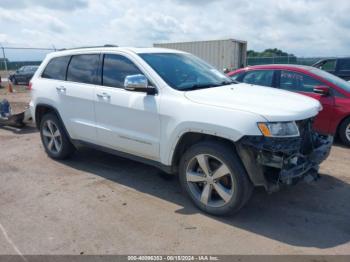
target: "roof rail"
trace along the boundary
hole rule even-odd
[[[58,49],[58,51],[72,50],[79,49],[97,48],[106,47],[118,47],[118,45],[108,44],[106,44],[102,46],[84,46],[80,47],[66,48]]]

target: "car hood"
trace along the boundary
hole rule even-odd
[[[316,100],[306,96],[291,92],[268,87],[259,86],[244,84],[243,83],[226,86],[189,91],[185,92],[185,97],[194,102],[212,106],[221,107],[229,109],[249,112],[261,115],[268,121],[295,121],[315,117],[322,108],[321,104]]]

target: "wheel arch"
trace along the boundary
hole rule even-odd
[[[63,125],[65,129],[65,131],[67,131],[65,127],[61,117],[58,111],[55,107],[48,104],[40,103],[41,104],[37,104],[35,108],[35,123],[37,128],[38,128],[39,130],[41,121],[44,115],[48,113],[53,113],[57,116],[59,120]]]
[[[341,125],[348,119],[350,119],[350,115],[347,115],[343,117],[339,122],[336,129],[336,136],[339,136],[339,133]]]
[[[227,138],[212,134],[201,132],[191,131],[187,131],[189,132],[184,132],[179,138],[170,157],[170,161],[172,168],[175,172],[177,172],[181,157],[184,152],[193,145],[201,141],[214,141],[219,143],[226,144],[230,145],[233,150],[235,150],[235,145],[234,141]]]

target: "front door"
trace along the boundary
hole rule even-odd
[[[129,75],[143,74],[131,60],[123,55],[113,54],[105,54],[103,59],[102,68],[102,82],[100,86],[96,86],[95,91],[95,116],[96,122],[98,143],[103,146],[127,153],[154,160],[159,160],[160,121],[158,113],[159,103],[159,95],[148,95],[145,93],[127,91],[123,88],[125,77]]]

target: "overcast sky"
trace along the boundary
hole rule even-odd
[[[67,47],[92,45],[115,44],[122,46],[150,46],[156,42],[168,42],[200,40],[234,38],[248,41],[248,48],[260,51],[267,48],[275,47],[300,56],[315,56],[350,55],[350,0],[211,0],[68,0],[0,0],[0,43],[4,45],[50,47],[54,46],[58,48]]]

